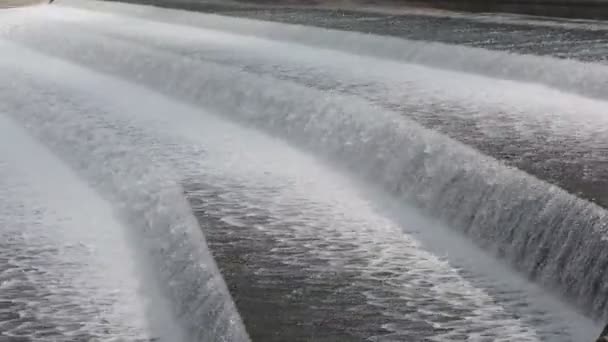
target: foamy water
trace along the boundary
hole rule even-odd
[[[61,340],[78,339],[111,341],[119,339],[144,340],[150,337],[144,317],[136,270],[129,249],[124,240],[124,227],[114,218],[110,205],[78,178],[72,171],[51,155],[49,151],[31,138],[3,114],[0,118],[1,139],[0,160],[2,179],[0,209],[1,240],[0,293],[1,309],[0,336],[7,338],[29,338],[35,340]]]
[[[370,280],[375,272],[392,272],[394,285],[380,288],[368,285],[366,295],[370,304],[376,303],[385,307],[386,314],[398,322],[403,319],[425,321],[433,324],[432,318],[457,312],[459,316],[444,326],[437,322],[437,328],[447,329],[444,337],[482,334],[490,334],[500,339],[504,336],[519,336],[523,340],[537,340],[534,331],[512,318],[486,294],[463,279],[444,261],[422,250],[418,242],[401,233],[400,227],[376,214],[365,202],[356,201],[359,195],[348,190],[352,186],[327,170],[316,167],[313,159],[303,157],[257,134],[241,130],[236,127],[174,103],[157,100],[134,112],[125,106],[134,96],[145,98],[152,95],[137,89],[130,89],[129,97],[120,96],[125,92],[110,91],[126,85],[108,82],[97,85],[106,89],[105,96],[113,101],[105,117],[87,119],[81,115],[71,117],[65,114],[77,111],[58,108],[47,114],[53,116],[55,122],[77,122],[94,130],[103,122],[105,127],[143,127],[141,133],[125,131],[129,143],[148,151],[151,157],[164,159],[186,175],[211,184],[225,192],[221,202],[212,203],[223,209],[215,215],[225,217],[254,212],[255,207],[267,210],[274,222],[261,227],[269,234],[277,234],[295,242],[309,234],[325,237],[309,247],[312,253],[318,253],[336,268],[358,256],[364,264],[351,266],[360,270],[362,281]],[[377,290],[394,292],[390,298],[398,298],[410,307],[420,308],[406,316],[389,310],[394,303],[385,302],[375,294]],[[401,337],[418,332],[405,330],[394,323],[387,326]],[[352,251],[338,249],[339,253],[322,246],[340,246],[341,240],[354,246]],[[105,111],[103,97],[94,99],[96,111]],[[110,113],[135,113],[137,121],[124,121],[128,116]],[[170,108],[179,115],[171,117],[165,116],[162,108]],[[288,222],[292,227],[288,233],[280,225]],[[424,308],[424,302],[433,302],[432,306]],[[76,69],[67,74],[78,77]],[[251,144],[262,145],[252,150]],[[201,192],[200,197],[204,202],[205,194]],[[330,267],[324,272],[333,272]]]
[[[583,137],[604,132],[603,102],[531,84],[494,80],[484,76],[370,58],[298,44],[248,37],[241,34],[162,23],[59,7],[51,9],[27,9],[5,32],[0,67],[7,81],[0,83],[0,111],[23,126],[88,183],[110,201],[128,231],[120,242],[134,254],[135,280],[152,282],[142,298],[161,296],[141,308],[142,320],[160,332],[170,330],[184,340],[247,340],[247,336],[207,247],[204,233],[226,242],[210,241],[217,254],[243,236],[270,241],[267,249],[257,248],[249,254],[261,257],[245,263],[269,298],[282,287],[288,287],[315,321],[319,319],[332,330],[356,330],[358,335],[385,341],[415,337],[442,340],[566,341],[592,339],[598,327],[559,299],[590,300],[585,281],[571,282],[545,268],[538,269],[538,259],[563,262],[528,250],[517,255],[520,241],[537,219],[541,233],[550,227],[527,210],[516,220],[502,220],[501,202],[519,209],[519,201],[541,206],[550,202],[540,213],[548,217],[565,202],[600,218],[581,229],[579,234],[602,235],[603,210],[426,128],[394,111],[391,104],[419,111],[435,105],[448,115],[470,115],[488,130],[493,130],[492,117],[496,112],[522,124],[514,127],[521,134],[535,130],[566,137],[583,132],[581,147],[594,144]],[[469,259],[490,258],[496,248],[524,274],[539,275],[540,284],[556,289],[555,294],[543,293],[504,264]],[[255,316],[255,308],[239,306],[253,294],[227,283],[239,310]],[[448,240],[453,247],[439,248],[454,231],[460,230],[489,250],[483,251],[459,234]],[[39,182],[22,175],[9,183],[24,183],[25,189],[45,189]],[[326,323],[323,310],[348,312],[342,321]],[[315,289],[332,292],[337,302],[315,301]],[[567,277],[573,276],[582,256],[580,250],[567,268]],[[201,233],[181,192],[181,185],[201,225]],[[604,312],[600,295],[591,313],[598,317]],[[511,241],[500,234],[501,224],[513,231]],[[564,96],[557,104],[544,98],[559,94]],[[601,275],[584,275],[593,282],[603,282]],[[25,197],[26,190],[14,190],[15,198]],[[44,159],[28,169],[44,168]],[[560,238],[570,230],[559,225]],[[299,315],[288,307],[282,315]],[[108,287],[87,277],[102,290]],[[245,326],[256,317],[244,316]],[[266,329],[287,329],[278,324]]]

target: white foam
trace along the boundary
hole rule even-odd
[[[352,252],[370,262],[361,266],[365,269],[363,277],[372,277],[372,273],[389,270],[395,273],[396,279],[387,289],[414,302],[421,298],[428,298],[471,313],[445,327],[450,329],[446,336],[457,336],[472,329],[482,334],[489,334],[496,340],[511,340],[514,336],[520,341],[538,341],[535,330],[521,321],[512,318],[485,292],[464,279],[444,260],[428,252],[410,235],[403,233],[400,225],[376,213],[373,208],[343,176],[321,165],[313,158],[288,147],[277,140],[218,119],[196,109],[163,98],[133,85],[102,76],[56,61],[53,70],[66,76],[61,80],[70,89],[77,84],[84,92],[72,96],[72,101],[86,101],[103,113],[103,119],[109,127],[137,127],[140,131],[129,144],[174,167],[177,171],[189,177],[195,176],[224,191],[222,210],[224,217],[239,215],[262,207],[272,215],[274,221],[263,228],[266,233],[291,238],[277,227],[288,222],[298,227],[291,232],[295,237],[326,236],[328,244],[351,243],[358,247]],[[320,257],[332,260],[338,269],[347,260],[334,258],[340,256],[319,246],[315,249]],[[65,114],[57,120],[67,123],[78,119],[80,125],[95,125],[82,115]],[[377,288],[371,288],[367,294],[369,302],[384,306],[390,316],[390,305],[373,297]],[[421,301],[421,313],[410,318],[434,321],[423,310],[430,310],[439,315],[432,307],[424,308]],[[430,286],[413,291],[410,284],[401,278]],[[147,99],[134,108],[132,99]],[[191,152],[204,149],[204,158]],[[469,333],[471,341],[482,337]],[[44,80],[45,76],[41,74],[39,80]],[[63,114],[74,110],[62,110]],[[236,205],[242,209],[232,209]]]
[[[64,89],[75,102],[82,101],[103,113],[102,117],[112,123],[111,127],[135,127],[142,130],[142,140],[133,140],[134,146],[148,152],[151,158],[157,158],[177,167],[183,175],[209,177],[229,191],[233,183],[247,184],[247,191],[239,192],[235,189],[232,196],[223,197],[227,204],[239,203],[252,209],[269,208],[279,223],[297,218],[297,234],[324,233],[355,242],[362,247],[356,252],[379,260],[379,265],[368,265],[373,271],[400,264],[404,249],[408,262],[417,266],[405,275],[417,277],[420,283],[439,283],[428,290],[452,305],[475,308],[475,314],[470,320],[482,329],[499,335],[506,333],[491,326],[497,320],[512,329],[508,332],[524,339],[536,339],[535,331],[525,324],[503,315],[504,309],[494,304],[490,296],[464,279],[444,260],[425,251],[412,236],[398,234],[399,225],[374,213],[361,197],[350,188],[354,186],[319,165],[312,158],[304,157],[274,140],[217,120],[191,107],[180,105],[132,85],[101,76],[53,59],[45,60],[45,66],[37,66],[42,58],[37,54],[16,49],[17,54],[4,58],[7,66],[12,59],[21,61],[24,73],[31,73],[37,81],[53,89]],[[316,63],[323,66],[330,66],[343,76],[346,72],[333,64],[365,60],[354,57],[350,60],[334,51],[322,51],[324,57],[339,58],[331,64],[324,64],[314,58],[312,49],[295,45],[297,52],[307,52],[302,59],[285,57],[293,45],[246,38],[241,45],[237,36],[205,30],[194,30],[187,37],[198,43],[222,45],[222,39],[230,37],[230,43],[248,52],[259,52],[270,47],[280,48],[286,63]],[[413,80],[432,88],[434,82],[443,82],[445,90],[458,84],[444,76],[456,76],[479,81],[478,88],[491,83],[487,78],[405,65],[417,77]],[[285,94],[280,88],[299,89],[304,99],[313,99],[314,92],[272,79],[263,77],[250,83],[254,85],[268,85],[268,93],[279,96]],[[151,24],[150,36],[157,34],[160,41],[175,38],[184,31],[179,27],[163,36],[166,26]],[[381,116],[355,119],[372,127],[378,119],[385,123],[395,118],[389,114]],[[156,51],[150,59],[157,62],[178,55],[174,53]],[[206,70],[215,75],[233,75],[230,68],[215,67]],[[420,131],[419,127],[406,121],[395,124],[407,132]],[[363,101],[353,101],[348,110],[359,104],[363,104],[355,114],[370,108],[369,114],[377,111]],[[95,42],[120,51],[123,45],[110,39]],[[194,74],[210,64],[187,61],[187,64],[174,66],[176,70],[191,63],[200,67],[190,71]],[[427,72],[437,73],[429,84],[421,75]],[[130,62],[129,47],[125,51],[123,67],[128,66]],[[339,131],[338,118],[350,118],[340,115],[328,130]],[[278,225],[260,228],[276,235]],[[327,102],[337,100],[345,102],[349,99],[328,96]],[[65,113],[66,123],[79,117]],[[196,41],[195,32],[204,32],[203,39]],[[204,164],[198,158],[198,151],[204,151]],[[548,91],[542,87],[529,86],[539,92]],[[385,74],[394,69],[386,67],[378,74]],[[250,203],[241,203],[246,196],[251,196]],[[521,106],[527,106],[527,97],[523,96]],[[386,254],[380,253],[378,246],[387,248]],[[484,102],[484,97],[476,97],[473,102]],[[480,158],[473,152],[467,150],[466,155]],[[497,93],[493,93],[492,102],[499,100]],[[254,49],[243,49],[250,43],[255,45]],[[370,301],[381,301],[369,293]],[[227,209],[226,216],[237,215]],[[299,212],[292,211],[291,206],[299,207]],[[262,105],[251,110],[265,110]],[[446,278],[450,280],[446,285],[440,282]],[[372,72],[363,75],[380,77]],[[143,48],[140,52],[155,51]],[[127,73],[122,77],[133,77]]]
[[[0,236],[4,243],[10,244],[0,250],[0,257],[9,259],[0,263],[0,269],[6,268],[5,261],[27,276],[17,275],[13,276],[0,272],[2,278],[9,277],[1,283],[0,299],[17,302],[24,301],[27,307],[18,314],[25,320],[48,322],[59,329],[76,325],[76,330],[65,332],[73,334],[80,332],[105,341],[117,337],[132,339],[152,337],[147,332],[139,289],[139,282],[134,276],[135,270],[131,255],[124,239],[124,227],[115,220],[111,207],[48,151],[30,138],[16,125],[0,114],[0,183]],[[35,328],[29,329],[26,324],[4,333],[29,334],[35,338],[38,332]],[[18,290],[20,286],[34,286],[37,293],[29,294]]]
[[[56,93],[57,87],[47,80],[40,85],[33,69],[14,84],[0,83],[0,94],[5,100],[0,107],[27,128],[30,133],[43,141],[96,189],[112,202],[112,207],[128,228],[126,234],[137,265],[137,275],[142,281],[146,302],[146,319],[155,335],[171,341],[212,340],[248,341],[247,335],[221,276],[207,248],[204,237],[187,203],[171,168],[163,166],[155,156],[141,155],[139,148],[124,140],[138,135],[137,128],[129,126],[114,126],[115,122],[105,122],[102,110],[113,100],[103,97],[104,103],[96,105],[101,87],[89,87],[88,101],[77,102],[78,90],[73,93]],[[26,57],[28,53],[16,46],[0,42],[7,51]],[[0,57],[3,70],[11,62]],[[38,55],[38,63],[45,59]],[[46,108],[42,112],[35,108]]]
[[[608,66],[546,57],[523,55],[438,43],[408,40],[404,39],[294,25],[220,16],[144,6],[110,3],[96,1],[84,2],[80,0],[63,0],[66,5],[119,15],[124,15],[180,25],[186,25],[278,40],[324,48],[430,66],[434,67],[484,75],[491,77],[517,80],[529,83],[540,83],[563,90],[584,95],[608,99]]]
[[[276,77],[288,77],[302,83],[331,79],[336,89],[356,88],[357,96],[387,107],[398,106],[406,111],[421,112],[437,107],[444,118],[474,120],[480,131],[490,137],[502,137],[505,131],[517,133],[511,135],[532,138],[537,132],[546,133],[546,139],[557,142],[568,141],[572,144],[588,144],[598,147],[603,141],[597,138],[608,134],[607,101],[591,99],[577,94],[576,89],[570,92],[520,80],[503,80],[464,71],[450,71],[427,65],[356,55],[349,51],[315,47],[298,41],[268,37],[261,38],[222,27],[210,29],[145,20],[117,14],[107,14],[68,8],[53,11],[38,12],[40,19],[32,21],[43,25],[32,24],[31,32],[22,35],[14,34],[9,37],[38,49],[67,57],[81,51],[72,51],[66,47],[64,51],[54,43],[49,47],[44,47],[50,42],[35,40],[44,34],[48,36],[58,34],[57,39],[74,30],[73,26],[47,25],[46,20],[51,19],[60,22],[71,22],[78,17],[78,27],[89,31],[82,34],[71,34],[85,46],[90,40],[120,49],[131,50],[134,55],[140,47],[127,43],[133,40],[147,47],[163,49],[167,58],[170,54],[176,66],[201,60],[200,64],[227,64],[233,68],[258,67],[260,72]],[[543,65],[549,68],[558,61],[547,59]],[[442,55],[454,55],[447,46]],[[514,56],[504,55],[508,59],[518,59]],[[241,21],[232,19],[237,27]],[[96,64],[105,62],[87,60]]]

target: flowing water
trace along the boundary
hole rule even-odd
[[[606,250],[605,172],[607,123],[603,65],[486,51],[477,49],[135,6],[69,0],[57,5],[0,12],[0,83],[2,202],[2,228],[7,241],[0,254],[0,296],[0,338],[82,340],[253,341],[576,341],[593,340],[599,329],[593,320],[607,317]]]

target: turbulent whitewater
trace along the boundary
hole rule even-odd
[[[13,312],[19,303],[29,301],[18,316],[0,315],[0,336],[29,335],[42,340],[41,329],[60,339],[82,336],[197,341],[293,340],[322,337],[331,340],[408,340],[583,341],[597,335],[595,319],[607,317],[605,196],[591,190],[573,194],[581,184],[601,184],[601,170],[589,167],[578,185],[568,181],[565,171],[540,172],[567,162],[542,153],[552,145],[564,145],[553,152],[588,151],[584,156],[572,153],[582,163],[601,156],[608,127],[603,82],[607,67],[419,42],[399,41],[403,55],[395,55],[394,39],[127,5],[66,1],[55,7],[37,7],[0,13],[0,109],[3,131],[0,164],[3,173],[2,218],[9,243],[0,255],[0,285],[14,290],[0,293],[0,312]],[[56,320],[22,319],[44,303],[41,296],[56,304],[47,307]],[[54,282],[56,272],[67,272],[65,289],[39,285]],[[23,280],[13,278],[11,269],[29,269],[28,262],[37,270]],[[12,287],[18,281],[32,283],[31,296]],[[75,298],[93,294],[100,302],[82,303]],[[70,183],[80,190],[72,196],[63,189]],[[535,72],[512,73],[505,81],[505,71],[523,69]],[[483,66],[500,59],[504,69]],[[76,309],[89,313],[72,323]],[[567,68],[577,77],[556,77]],[[51,256],[40,261],[37,248]],[[114,292],[112,278],[122,285]],[[535,159],[537,169],[525,163]]]

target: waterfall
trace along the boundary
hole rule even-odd
[[[592,317],[601,318],[608,316],[608,276],[604,271],[608,265],[606,210],[518,169],[510,167],[455,140],[426,128],[396,112],[378,106],[360,97],[315,89],[293,82],[252,73],[237,67],[223,66],[156,47],[152,44],[138,44],[88,32],[69,32],[71,38],[58,43],[27,33],[15,36],[19,42],[49,56],[46,66],[27,65],[50,79],[63,77],[52,67],[62,59],[142,85],[172,98],[209,109],[220,115],[276,136],[366,180],[461,232],[543,286],[559,293]],[[422,42],[412,42],[318,29],[177,12],[168,21],[200,25],[217,30],[260,35],[269,38],[394,59],[447,69],[540,84],[593,97],[605,98],[606,68],[572,61],[554,61],[547,65],[543,57],[522,56]],[[153,9],[125,6],[119,11],[149,18],[155,13]],[[31,26],[32,32],[50,27],[43,23]],[[114,6],[92,3],[92,7]]]
[[[0,111],[12,114],[12,118],[68,165],[111,204],[117,217],[127,229],[126,236],[135,258],[141,280],[143,296],[146,300],[146,318],[154,336],[164,341],[248,341],[249,339],[223,279],[207,246],[205,238],[194,216],[178,181],[169,168],[152,160],[145,154],[133,147],[131,140],[138,135],[128,127],[119,127],[103,120],[103,113],[98,113],[99,108],[87,107],[75,102],[59,105],[54,90],[43,86],[37,90],[36,80],[19,73],[13,74],[10,67],[11,57],[4,55],[0,59],[0,69],[4,75],[20,80],[21,87],[9,89],[6,83],[0,85],[2,97]],[[0,43],[1,50],[22,53],[18,47]],[[41,56],[30,56],[35,64],[43,65]],[[46,111],[38,111],[42,102]],[[14,112],[13,108],[20,108],[19,114]]]

